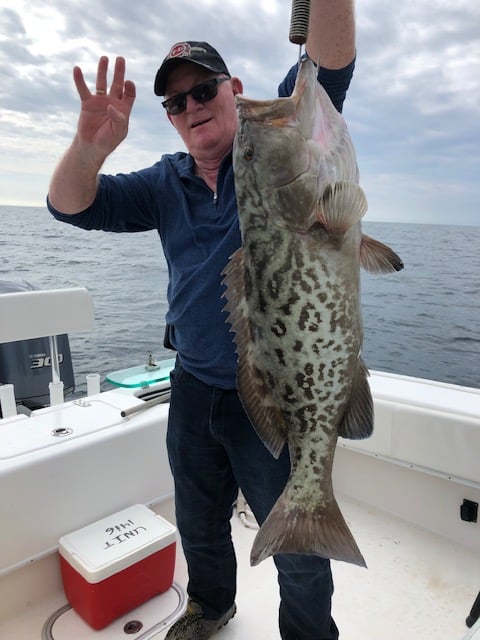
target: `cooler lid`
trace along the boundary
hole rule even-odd
[[[176,538],[176,527],[144,505],[137,504],[95,522],[60,538],[59,543],[59,552],[68,563],[90,583],[97,583],[113,575],[171,544]]]

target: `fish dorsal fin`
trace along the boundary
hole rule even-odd
[[[352,439],[361,439],[369,437],[373,431],[373,402],[368,380],[369,372],[360,356],[358,360],[358,365],[351,392],[351,399],[344,415],[338,429],[338,435],[345,438]]]
[[[248,312],[244,278],[245,270],[243,250],[239,248],[232,256],[223,273],[224,277],[223,284],[227,286],[223,296],[228,301],[223,310],[228,312],[228,321],[231,325],[231,330],[234,334],[234,340],[238,357],[237,378],[238,392],[245,410],[257,433],[267,448],[274,457],[278,458],[286,441],[287,427],[283,417],[272,397],[262,371],[257,365],[257,359],[253,331]]]
[[[322,196],[319,202],[318,219],[328,232],[335,233],[344,233],[361,220],[368,208],[366,196],[360,186],[354,182],[344,181],[339,181],[326,187]]]
[[[365,270],[374,273],[387,273],[402,270],[404,266],[403,262],[399,256],[388,246],[364,234],[362,236],[360,255],[360,264]]]

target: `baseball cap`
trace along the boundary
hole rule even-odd
[[[183,62],[192,62],[209,70],[216,73],[223,73],[230,77],[230,73],[224,61],[216,49],[206,42],[192,41],[187,41],[174,44],[165,58],[157,72],[154,85],[154,91],[156,95],[161,96],[165,95],[166,85],[168,76],[174,67]]]

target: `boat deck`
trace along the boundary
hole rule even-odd
[[[368,565],[368,570],[340,562],[332,562],[335,588],[333,603],[333,615],[343,640],[462,640],[468,631],[464,621],[480,588],[480,558],[475,558],[472,551],[456,548],[449,542],[385,514],[346,499],[339,499],[342,509]],[[271,560],[251,569],[247,561],[255,532],[244,528],[238,519],[234,522],[234,535],[237,542],[239,561],[239,575],[238,612],[236,618],[217,636],[227,640],[242,640],[246,638],[279,639],[276,621],[278,603],[276,577]]]
[[[335,589],[332,610],[343,640],[480,640],[480,628],[467,629],[465,622],[480,587],[480,559],[475,552],[460,547],[377,510],[340,496],[339,502],[367,562],[368,570],[340,562],[333,562]],[[30,600],[22,612],[13,612],[10,619],[0,620],[0,637],[12,640],[31,640],[48,637],[54,640],[115,640],[133,638],[144,640],[160,640],[166,636],[167,624],[154,626],[178,605],[178,596],[169,592],[154,599],[101,631],[92,631],[72,609],[62,614],[52,627],[51,636],[42,636],[42,627],[52,613],[67,603],[59,581],[54,585],[46,583],[42,600]],[[238,612],[234,619],[215,636],[224,640],[244,640],[248,639],[279,640],[277,624],[278,591],[273,563],[270,558],[252,569],[249,564],[249,553],[256,531],[246,527],[235,514],[232,525],[238,560]],[[183,556],[179,550],[175,578],[179,585],[186,585],[186,570]],[[140,619],[144,624],[141,633],[126,635],[123,630],[125,622]],[[2,581],[10,580],[12,589],[23,587],[14,574],[3,576]],[[172,518],[171,504],[162,504],[156,510],[166,517]],[[56,560],[51,558],[38,562],[36,580],[41,579],[42,563]],[[162,608],[166,609],[166,614],[159,614]],[[21,571],[32,571],[32,566]],[[52,573],[45,568],[45,575]]]

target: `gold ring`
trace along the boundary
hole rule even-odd
[[[105,95],[106,93],[106,91],[105,90],[97,89],[96,90],[96,95]]]

